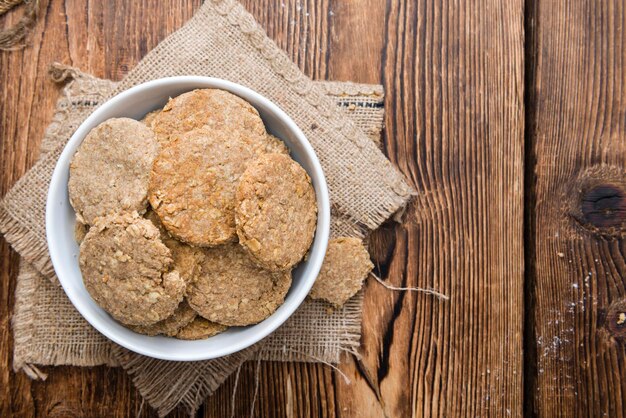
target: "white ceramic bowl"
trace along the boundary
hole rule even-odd
[[[183,76],[154,80],[134,87],[116,96],[101,106],[81,124],[64,149],[53,173],[48,193],[46,213],[46,230],[50,256],[59,280],[72,303],[87,321],[100,332],[113,341],[135,352],[160,359],[182,361],[195,361],[220,357],[236,352],[254,344],[270,334],[288,319],[300,305],[310,290],[319,272],[328,243],[330,218],[329,198],[325,178],[316,154],[302,132],[288,115],[270,101],[252,90],[231,82],[219,79],[195,76]],[[78,263],[79,249],[74,237],[75,213],[69,202],[67,186],[70,160],[84,138],[91,129],[107,119],[117,117],[128,117],[140,120],[147,112],[163,107],[169,98],[197,88],[217,88],[229,91],[251,103],[259,112],[269,132],[285,141],[293,158],[301,164],[311,177],[316,194],[318,209],[317,229],[308,259],[302,262],[293,273],[293,282],[283,304],[269,317],[260,323],[252,326],[231,328],[223,333],[205,340],[185,341],[159,336],[151,337],[135,333],[117,322],[95,303],[84,286]]]

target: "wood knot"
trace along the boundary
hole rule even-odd
[[[621,187],[611,184],[601,184],[585,192],[582,197],[581,208],[585,221],[599,228],[614,227],[622,226],[626,218],[626,193]]]
[[[626,340],[626,299],[621,299],[611,304],[607,312],[605,325],[612,337],[621,340]]]
[[[588,231],[606,237],[621,237],[626,235],[626,171],[618,167],[603,165],[588,169],[575,180],[566,197],[570,203],[570,214],[577,222],[581,226]]]

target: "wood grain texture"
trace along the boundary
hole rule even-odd
[[[506,2],[487,0],[478,6],[456,1],[300,0],[244,0],[244,5],[305,73],[315,79],[351,80],[386,85],[386,116],[385,151],[420,192],[420,198],[409,208],[402,224],[386,223],[370,240],[378,275],[394,285],[435,286],[453,298],[447,303],[422,295],[389,292],[371,281],[366,290],[362,363],[348,357],[340,367],[351,383],[347,384],[337,372],[321,364],[246,363],[239,376],[233,412],[230,405],[236,376],[232,376],[203,407],[197,416],[213,417],[236,416],[288,417],[310,416],[353,417],[522,415],[523,185],[523,45],[521,0]],[[59,89],[47,80],[46,67],[53,60],[75,65],[100,77],[119,79],[166,36],[190,18],[201,0],[83,2],[76,0],[43,0],[40,18],[32,36],[33,47],[0,55],[0,138],[1,196],[36,160],[39,141],[53,110]],[[50,377],[44,382],[33,382],[11,371],[11,334],[9,324],[18,259],[2,239],[0,246],[1,329],[0,416],[138,416],[154,416],[121,370],[103,368],[44,368]],[[0,24],[8,24],[20,18],[18,9],[0,20]],[[256,377],[259,381],[259,394],[253,402]]]
[[[395,230],[394,245],[387,267],[378,273],[395,285],[433,286],[452,297],[447,304],[421,294],[390,294],[373,283],[368,286],[364,322],[378,331],[364,334],[367,363],[376,371],[387,416],[520,416],[522,411],[523,199],[523,6],[521,1],[493,2],[422,1],[393,3],[386,12],[384,84],[387,93],[385,150],[418,189],[418,200],[408,209],[405,222]]]
[[[529,131],[531,143],[528,161],[531,174],[529,209],[529,299],[532,309],[529,314],[527,388],[527,413],[546,417],[601,416],[619,417],[626,415],[626,359],[620,314],[624,312],[626,265],[626,103],[624,99],[626,88],[626,13],[623,1],[605,1],[545,2],[529,2],[529,65]]]

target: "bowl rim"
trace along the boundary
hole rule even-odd
[[[86,320],[99,332],[114,342],[137,353],[159,359],[175,361],[201,361],[226,356],[250,347],[268,336],[289,319],[300,306],[310,291],[319,273],[327,248],[330,232],[330,199],[325,175],[316,153],[301,129],[278,105],[252,89],[224,79],[200,76],[176,76],[152,80],[132,87],[111,98],[94,110],[88,118],[83,121],[65,145],[56,163],[50,182],[47,195],[45,216],[46,236],[50,258],[60,283],[69,299],[82,316]],[[72,148],[83,140],[90,130],[88,126],[127,98],[170,84],[198,84],[187,91],[199,88],[219,88],[230,92],[243,98],[251,97],[283,122],[294,135],[310,160],[311,170],[318,174],[318,185],[314,186],[318,209],[317,226],[313,243],[319,241],[320,245],[317,252],[309,254],[308,263],[312,265],[305,285],[291,296],[289,309],[282,311],[280,316],[270,316],[254,326],[265,323],[265,327],[250,337],[213,350],[209,353],[187,354],[160,351],[127,341],[108,326],[104,320],[87,312],[90,301],[84,300],[70,285],[63,276],[63,259],[68,257],[55,242],[55,238],[51,233],[55,221],[54,212],[59,195],[67,185],[63,185],[62,177],[69,169],[69,164],[74,153]]]

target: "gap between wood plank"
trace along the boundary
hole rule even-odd
[[[535,32],[537,22],[534,21],[536,0],[525,0],[523,12],[524,24],[524,99],[523,103],[524,109],[524,214],[523,234],[524,238],[524,293],[523,348],[523,390],[522,399],[524,417],[536,416],[534,398],[536,386],[536,347],[534,343],[536,339],[535,318],[533,307],[535,303],[534,291],[535,273],[535,250],[532,235],[535,228],[535,214],[533,210],[535,199],[535,179],[534,175],[536,160],[533,154],[533,136],[535,120],[535,93],[533,89],[535,82],[535,52]]]

